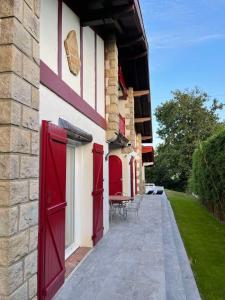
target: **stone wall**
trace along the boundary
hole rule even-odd
[[[118,91],[118,51],[115,37],[111,36],[105,43],[105,80],[106,114],[107,128],[106,137],[107,141],[112,140],[116,138],[115,132],[119,132],[119,124]]]
[[[0,300],[19,300],[36,299],[37,283],[37,247],[38,225],[39,155],[39,73],[39,0],[0,0],[0,7]]]
[[[125,117],[126,133],[125,131],[126,136],[129,140],[130,144],[131,145],[122,149],[122,153],[129,153],[133,151],[134,151],[135,145],[135,133],[134,114],[134,103],[133,88],[129,88],[128,91],[128,95],[127,100],[122,100],[126,102],[125,105]]]

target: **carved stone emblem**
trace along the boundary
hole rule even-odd
[[[69,32],[65,41],[64,42],[65,49],[67,57],[69,68],[72,74],[76,75],[77,76],[79,74],[80,70],[81,64],[79,56],[78,46],[76,32],[77,31],[73,30]]]

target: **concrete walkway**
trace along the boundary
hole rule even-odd
[[[134,214],[129,216],[127,221],[115,216],[108,232],[77,270],[68,279],[61,290],[55,298],[57,300],[149,300],[159,300],[164,299],[173,300],[198,300],[200,298],[180,236],[175,223],[173,213],[165,195],[157,195],[153,196],[145,196],[142,202],[138,221]]]

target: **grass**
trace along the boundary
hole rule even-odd
[[[167,191],[167,194],[173,209],[180,232],[187,251],[196,280],[202,299],[207,300],[225,300],[225,225],[221,223],[210,214],[195,198],[183,193],[171,191]]]

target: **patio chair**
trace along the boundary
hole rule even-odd
[[[112,202],[113,201],[109,201],[109,213],[110,221],[112,221],[112,218],[113,216],[116,212],[116,206],[115,208]]]
[[[134,213],[135,213],[138,220],[139,217],[138,212],[139,212],[141,200],[139,198],[139,200],[132,202],[127,203],[125,207],[123,208],[124,212],[124,218],[127,219],[127,216],[129,212]]]

